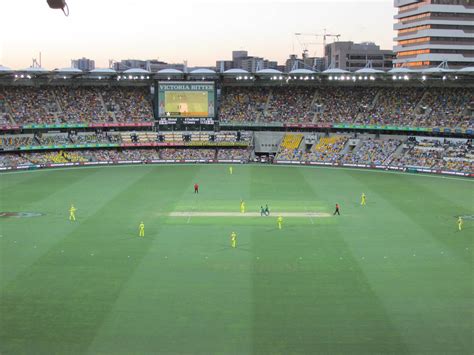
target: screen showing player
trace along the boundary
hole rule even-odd
[[[177,82],[167,82],[165,83],[159,83],[158,97],[159,109],[159,117],[164,118],[168,117],[172,118],[189,117],[206,117],[215,118],[215,96],[214,83],[208,82],[199,83]]]

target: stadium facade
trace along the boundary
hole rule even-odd
[[[445,62],[452,68],[457,68],[474,66],[474,3],[469,0],[393,0],[398,12],[394,17],[396,21],[393,29],[398,33],[394,39],[397,43],[394,49],[397,57],[394,62],[397,67],[422,68],[437,66]]]

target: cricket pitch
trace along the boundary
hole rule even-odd
[[[262,215],[258,212],[248,212],[244,213],[234,212],[199,212],[195,211],[193,212],[172,212],[167,215],[170,217],[259,217]],[[275,212],[277,211],[271,213],[270,217],[275,217],[282,216],[280,217],[299,218],[324,218],[331,217],[330,213],[314,212]]]

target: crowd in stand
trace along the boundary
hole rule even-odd
[[[333,163],[339,161],[342,153],[348,140],[347,136],[334,136],[330,137],[322,137],[317,144],[313,145],[312,149],[308,152],[301,155],[301,161],[312,161],[329,162]]]
[[[428,168],[435,170],[448,170],[466,172],[474,172],[474,150],[471,140],[464,140],[454,141],[450,140],[442,141],[434,139],[425,139],[421,141],[411,138],[406,141],[398,138],[374,139],[370,138],[354,139],[344,136],[323,137],[307,152],[304,148],[288,150],[282,144],[275,160],[282,161],[325,162],[344,164],[385,165],[404,167]]]
[[[225,121],[264,121],[264,113],[268,99],[268,89],[257,87],[248,87],[244,88],[240,87],[225,87],[223,89],[221,98],[222,100],[220,108],[220,120]]]
[[[334,88],[318,89],[316,96],[315,103],[317,107],[316,123],[322,123],[326,124],[333,123],[339,123],[356,122],[358,118],[366,116],[368,111],[374,103],[377,93],[377,88],[370,88],[362,87],[358,88],[346,87],[332,87]]]
[[[85,133],[78,133],[74,131],[67,132],[69,133],[43,134],[39,132],[34,134],[18,135],[0,135],[0,149],[9,150],[27,146],[40,146],[63,145],[69,145],[73,144],[77,145],[84,144],[105,144],[114,143],[118,144],[121,143],[121,138],[120,134],[107,132]]]
[[[22,146],[28,146],[33,145],[35,141],[33,135],[17,135],[13,136],[9,135],[11,136],[0,136],[0,148],[6,150]]]
[[[413,125],[416,107],[422,98],[425,90],[421,88],[411,88],[409,87],[402,90],[399,88],[383,88],[377,91],[378,96],[374,104],[365,112],[360,115],[358,122],[364,124],[391,125],[396,125],[409,126]]]
[[[433,127],[474,128],[474,95],[470,88],[358,87],[328,86],[323,88],[295,87],[226,87],[222,88],[219,117],[221,121],[271,123],[269,122],[326,124],[343,123]],[[84,87],[61,86],[23,87],[11,86],[0,88],[0,124],[20,124],[103,123],[143,122],[153,120],[152,102],[147,88],[139,87]]]
[[[4,153],[0,154],[0,166],[10,166],[40,164],[67,163],[85,162],[140,161],[163,160],[213,160],[217,159],[228,160],[242,160],[246,162],[250,160],[250,150],[244,149],[161,149],[125,149],[121,150],[111,149],[99,149],[97,150],[70,150],[64,151],[42,152]]]
[[[432,139],[426,139],[419,141],[412,139],[406,143],[405,153],[402,155],[393,159],[390,165],[423,168],[429,168],[437,170],[452,170],[466,172],[474,172],[474,150],[471,140],[467,141],[451,141]]]
[[[153,113],[151,101],[148,97],[144,88],[119,87],[115,88],[83,87],[57,86],[59,87],[7,87],[0,90],[0,97],[3,97],[3,110],[0,122],[11,123],[8,119],[7,112],[12,119],[14,123],[19,125],[34,124],[88,123],[138,122],[149,121],[153,120]]]
[[[193,160],[198,159],[212,160],[216,159],[216,151],[213,149],[164,149],[160,150],[161,158],[165,160]]]
[[[247,149],[219,149],[217,152],[217,159],[220,160],[238,160],[246,162],[250,161],[251,151]]]
[[[148,96],[146,88],[129,88],[126,87],[122,88],[110,88],[103,90],[102,95],[105,104],[108,111],[113,113],[117,122],[140,122],[153,120],[153,114],[151,102],[147,97]]]
[[[4,89],[2,94],[5,100],[5,104],[10,110],[10,115],[15,123],[16,124],[28,124],[43,123],[47,124],[62,123],[68,120],[65,116],[63,121],[58,115],[59,108],[54,96],[54,89],[50,88],[24,87],[10,87]]]
[[[357,163],[381,165],[390,160],[391,155],[395,152],[402,142],[402,141],[398,139],[376,140],[370,139],[364,140],[350,152],[349,152],[341,157],[340,161],[344,163],[351,163],[355,164]]]
[[[314,100],[314,89],[308,88],[289,87],[291,88],[276,87],[272,89],[268,106],[265,116],[265,121],[269,122],[282,121],[286,123],[309,123],[313,121],[314,117],[313,98]]]

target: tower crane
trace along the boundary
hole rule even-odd
[[[326,28],[325,30],[324,28],[323,33],[294,33],[294,34],[298,41],[303,47],[307,46],[307,44],[322,44],[320,43],[305,43],[300,41],[300,37],[307,36],[315,37],[320,38],[322,37],[323,40],[322,45],[324,46],[323,51],[326,46],[327,42],[327,38],[335,38],[336,41],[338,41],[341,35],[339,34],[335,34],[327,33],[327,32]],[[303,49],[307,52],[307,47]]]

